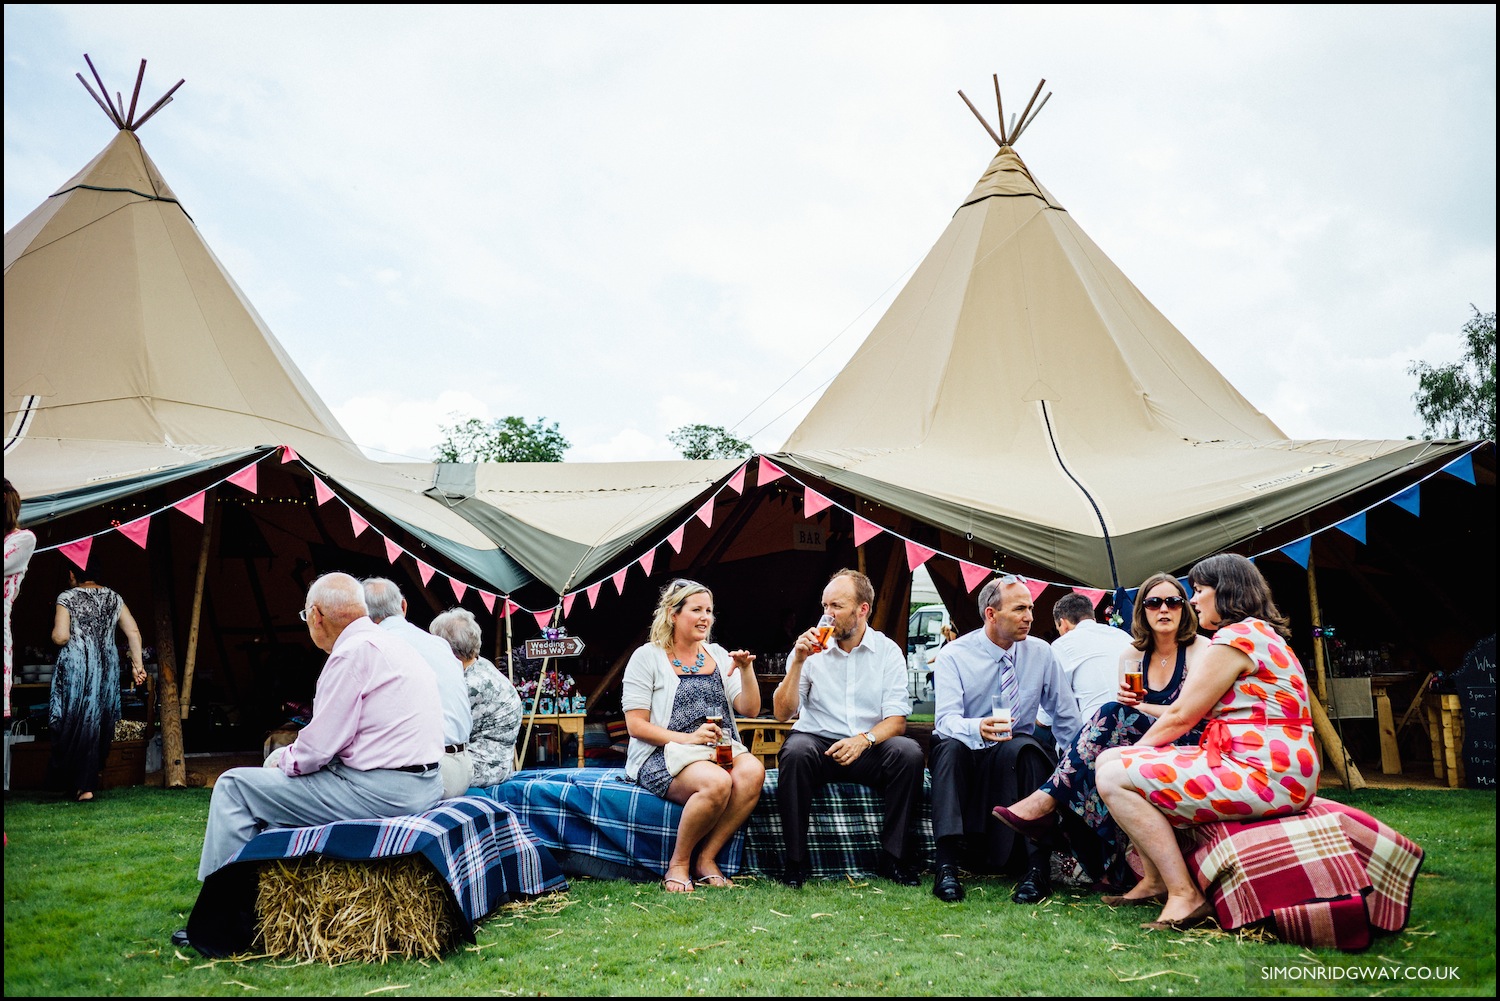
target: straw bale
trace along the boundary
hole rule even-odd
[[[257,909],[260,942],[266,954],[333,964],[352,962],[384,962],[392,958],[438,958],[459,941],[458,923],[442,880],[425,861],[415,857],[354,862],[320,858],[281,860],[264,864],[260,869]]]

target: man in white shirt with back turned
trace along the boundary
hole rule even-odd
[[[1083,594],[1071,593],[1054,603],[1052,614],[1059,636],[1050,646],[1062,669],[1070,676],[1072,689],[1079,706],[1079,718],[1087,722],[1104,703],[1115,701],[1120,683],[1120,659],[1133,640],[1130,633],[1095,620],[1093,603]]]
[[[867,625],[875,594],[867,576],[854,570],[841,570],[831,578],[822,595],[823,609],[835,621],[826,649],[820,645],[815,628],[801,634],[787,663],[787,674],[772,697],[776,719],[784,721],[801,712],[779,755],[778,803],[786,842],[784,883],[799,888],[808,876],[808,826],[813,794],[828,782],[855,782],[881,791],[885,802],[879,875],[905,886],[921,884],[907,857],[921,807],[924,769],[923,753],[916,741],[904,736],[910,704],[907,689],[907,663],[896,643]]]
[[[446,641],[409,622],[405,617],[408,606],[397,585],[386,578],[368,578],[362,583],[370,619],[384,630],[399,637],[415,649],[432,668],[436,678],[442,707],[444,752],[440,761],[444,799],[464,795],[472,782],[472,765],[467,746],[472,727],[472,714],[463,667]]]

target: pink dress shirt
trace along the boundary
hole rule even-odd
[[[364,771],[437,763],[443,755],[443,717],[435,678],[429,665],[410,645],[363,617],[352,622],[337,639],[317,683],[313,718],[284,753],[279,766],[290,777],[319,771],[335,757],[351,768]]]

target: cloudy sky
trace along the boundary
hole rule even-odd
[[[994,71],[1015,111],[1043,76],[1054,97],[1018,146],[1031,169],[1134,282],[1252,402],[1294,437],[1398,438],[1421,430],[1411,408],[1411,360],[1454,361],[1470,306],[1495,307],[1495,7],[1232,8],[906,7],[850,8],[205,7],[8,5],[5,9],[5,225],[7,230],[107,144],[113,129],[74,78],[85,53],[127,101],[140,57],[149,60],[143,100],[186,78],[174,102],[141,130],[142,140],[221,260],[355,439],[381,457],[427,456],[447,415],[547,417],[574,443],[569,460],[673,458],[666,432],[693,421],[731,426],[765,452],[778,447],[934,242],[995,151],[955,91],[992,110]]]

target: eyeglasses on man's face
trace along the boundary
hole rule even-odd
[[[302,622],[307,623],[310,613],[315,606],[310,606],[305,608],[299,612],[299,618]]]
[[[1145,608],[1155,610],[1164,606],[1170,610],[1175,610],[1179,608],[1185,603],[1183,597],[1175,596],[1155,596],[1144,599],[1143,604]]]

